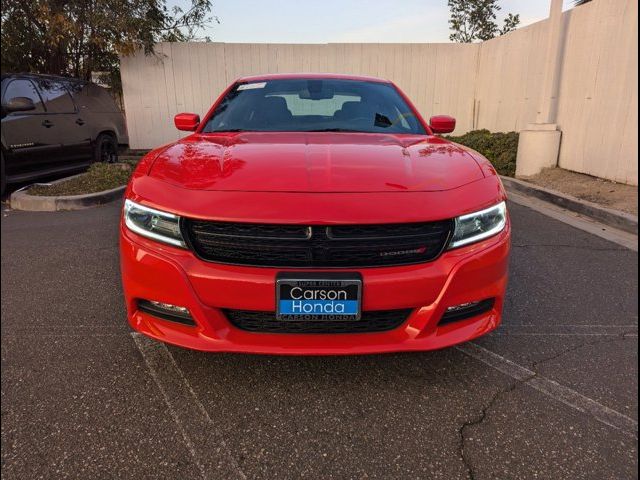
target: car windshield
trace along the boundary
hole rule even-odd
[[[426,134],[423,127],[397,90],[391,84],[369,81],[333,79],[280,79],[237,83],[220,102],[201,132],[260,131],[317,132],[352,132]]]

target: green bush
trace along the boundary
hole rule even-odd
[[[124,185],[127,183],[134,169],[134,164],[129,162],[111,164],[107,163],[95,163],[90,166],[87,172],[63,182],[50,185],[37,185],[29,188],[28,193],[32,195],[49,196],[75,195],[93,193],[111,189]]]
[[[504,132],[491,133],[489,130],[484,129],[482,130],[475,130],[460,136],[447,136],[446,138],[452,141],[469,147],[485,156],[495,167],[499,174],[513,177],[515,174],[518,139],[518,132]]]

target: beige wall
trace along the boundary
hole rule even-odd
[[[162,43],[157,46],[157,56],[138,55],[122,58],[121,65],[123,87],[130,139],[132,148],[148,148],[178,138],[179,134],[173,126],[172,117],[177,113],[186,111],[204,114],[223,89],[240,76],[264,73],[299,72],[324,72],[362,74],[392,79],[405,91],[423,114],[449,113],[458,116],[460,132],[472,129],[473,114],[474,74],[478,45],[440,44],[334,44],[312,45],[196,43]]]
[[[519,130],[535,120],[546,59],[547,21],[542,21],[481,44],[325,44],[313,45],[190,43],[163,43],[158,45],[156,56],[137,55],[123,58],[121,64],[125,106],[132,148],[150,148],[180,137],[172,123],[173,114],[185,111],[204,113],[223,89],[237,77],[251,74],[289,72],[332,72],[371,75],[393,80],[407,93],[425,117],[441,113],[451,114],[458,119],[457,135],[475,128],[486,128],[493,131]],[[637,0],[595,0],[590,3],[564,13],[563,59],[556,121],[563,131],[559,163],[561,167],[627,183],[637,184],[637,66]]]
[[[596,0],[584,6],[565,13],[566,31],[565,57],[560,85],[558,113],[557,122],[564,133],[560,153],[560,167],[637,185],[638,177],[638,0],[621,1],[617,0]]]
[[[476,124],[479,128],[486,128],[492,131],[519,131],[535,120],[540,97],[545,65],[547,22],[540,22],[515,31],[505,36],[490,40],[479,45],[479,58],[476,79],[476,107],[477,111]]]

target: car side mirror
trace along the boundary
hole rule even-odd
[[[174,116],[174,121],[175,125],[178,130],[187,131],[194,131],[198,128],[200,121],[199,115],[191,113],[180,113]]]
[[[453,132],[455,130],[456,122],[455,118],[447,115],[438,115],[430,117],[429,125],[433,133],[441,134]]]
[[[13,112],[28,111],[35,110],[35,105],[31,99],[27,97],[13,97],[7,102],[3,105],[4,109],[8,112]]]

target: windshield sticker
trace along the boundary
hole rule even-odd
[[[265,87],[266,86],[266,82],[262,82],[258,83],[253,83],[243,84],[238,86],[237,91],[253,89],[260,89]]]

